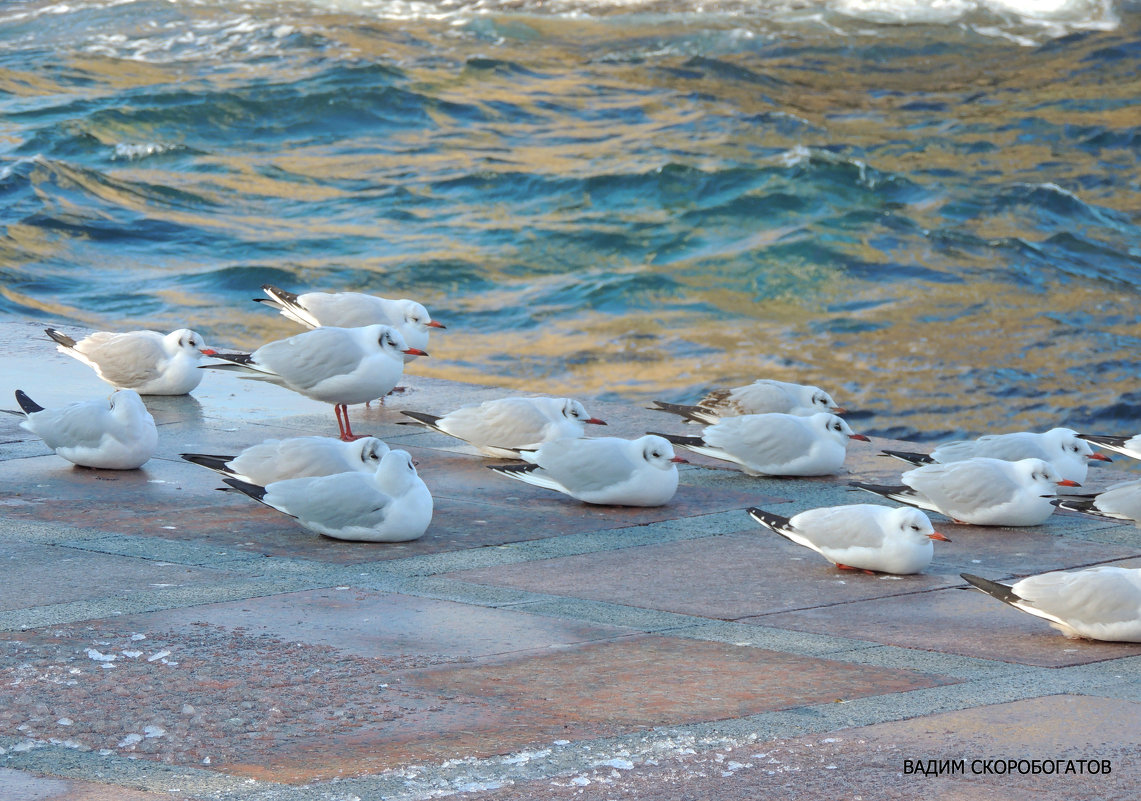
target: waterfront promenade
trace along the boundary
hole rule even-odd
[[[422,540],[404,544],[351,544],[322,538],[221,485],[215,474],[179,460],[179,452],[232,453],[266,438],[336,432],[332,409],[271,386],[210,373],[193,396],[146,399],[159,425],[160,455],[135,472],[74,469],[0,413],[0,797],[3,801],[209,799],[268,801],[426,799],[461,793],[464,799],[940,799],[1133,799],[1141,795],[1137,753],[1141,735],[1141,646],[1067,640],[1041,622],[965,587],[960,571],[996,579],[1105,562],[1141,567],[1141,533],[1134,526],[1060,513],[1034,529],[990,529],[933,521],[953,542],[936,544],[935,562],[921,575],[898,577],[844,571],[758,527],[743,510],[752,505],[788,515],[817,505],[877,501],[847,488],[847,480],[893,481],[902,465],[876,454],[897,442],[851,443],[847,475],[812,479],[754,479],[689,453],[675,500],[656,510],[593,507],[493,474],[471,449],[433,431],[401,424],[400,408],[439,413],[504,391],[417,377],[413,365],[406,392],[354,413],[353,428],[410,451],[435,499],[435,520]],[[3,324],[3,408],[16,408],[11,391],[21,389],[47,407],[108,392],[85,367],[55,352],[36,325]],[[581,398],[614,436],[688,430],[668,414]],[[1119,457],[1090,471],[1091,488],[1140,473]]]

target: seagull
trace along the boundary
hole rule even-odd
[[[394,388],[403,374],[402,354],[429,355],[420,349],[408,347],[397,329],[384,325],[372,325],[358,328],[321,327],[289,338],[268,343],[250,354],[213,354],[227,363],[202,365],[206,368],[246,371],[244,377],[275,383],[312,399],[334,404],[341,439],[347,441],[356,439],[349,424],[347,406],[384,396]]]
[[[980,590],[1015,608],[1046,620],[1050,625],[1071,639],[1082,638],[1104,641],[1141,642],[1141,569],[1102,565],[1074,571],[1056,571],[1024,578],[1009,586],[966,573],[960,576]]]
[[[759,379],[751,384],[730,389],[715,390],[704,397],[695,405],[680,405],[655,400],[653,410],[664,411],[679,415],[688,421],[712,425],[724,418],[750,414],[779,413],[807,416],[822,412],[842,415],[846,410],[836,404],[828,393],[816,386],[791,383],[768,379]]]
[[[1082,439],[1112,451],[1117,452],[1135,459],[1141,460],[1141,434],[1130,436],[1132,437],[1103,435],[1079,434],[1078,436]]]
[[[417,539],[425,533],[432,519],[434,499],[418,474],[408,451],[391,450],[382,457],[373,474],[354,471],[324,476],[296,478],[273,482],[263,487],[235,478],[224,478],[224,483],[258,501],[296,519],[304,527],[333,539],[368,542],[404,542]]]
[[[328,293],[324,292],[311,292],[298,295],[266,283],[261,288],[269,297],[253,299],[278,310],[284,316],[309,328],[328,326],[352,328],[380,324],[389,325],[398,329],[410,347],[422,350],[428,348],[429,328],[446,329],[444,325],[432,319],[425,307],[416,301],[405,299],[394,300],[372,295],[353,292]],[[404,362],[411,361],[417,354],[405,354]]]
[[[759,524],[795,543],[816,551],[838,567],[896,574],[911,574],[921,572],[933,559],[932,540],[951,541],[934,530],[927,516],[920,510],[909,507],[894,508],[871,504],[855,504],[811,509],[787,518],[753,507],[746,511]]]
[[[485,455],[503,458],[518,458],[519,449],[535,449],[545,442],[557,439],[583,437],[586,424],[606,425],[604,421],[590,416],[579,401],[567,398],[535,397],[509,397],[465,406],[441,416],[412,411],[401,411],[407,416],[430,428],[467,442],[479,449]]]
[[[251,484],[265,486],[274,482],[293,478],[314,477],[354,471],[374,474],[383,456],[389,451],[388,445],[377,438],[368,436],[349,441],[317,436],[307,436],[282,439],[269,439],[245,449],[236,456],[221,456],[192,453],[180,454],[183,459],[215,471],[225,476]]]
[[[610,437],[583,439],[579,438],[561,439],[545,443],[533,451],[522,450],[518,454],[530,464],[489,466],[495,472],[541,487],[554,490],[586,503],[604,505],[652,507],[666,504],[675,494],[678,483],[677,463],[686,463],[684,459],[676,456],[670,443],[659,436],[649,435],[633,440]]]
[[[124,389],[112,392],[108,399],[76,402],[63,407],[49,410],[36,403],[24,391],[16,390],[15,396],[25,418],[19,426],[38,436],[59,456],[77,465],[91,468],[122,469],[137,469],[154,455],[159,440],[155,423],[136,390]]]
[[[997,435],[988,435],[972,440],[955,441],[942,444],[929,454],[886,450],[882,453],[915,465],[955,462],[974,457],[988,457],[1011,461],[1029,458],[1038,458],[1052,463],[1062,477],[1080,483],[1085,482],[1090,461],[1112,461],[1109,457],[1097,453],[1070,428],[1055,428],[1043,433],[1019,432]]]
[[[888,486],[851,482],[852,486],[907,504],[946,515],[957,522],[991,526],[1033,526],[1043,523],[1055,509],[1050,499],[1056,499],[1056,486],[1079,486],[1077,482],[1062,478],[1050,463],[1040,459],[1025,459],[1014,462],[986,457],[975,457],[967,460],[946,464],[934,463],[902,473],[901,480],[904,486]]]
[[[52,328],[46,328],[45,333],[57,343],[57,350],[82,362],[92,368],[101,379],[118,389],[132,389],[142,395],[185,395],[198,386],[204,376],[196,369],[202,355],[213,356],[216,352],[206,347],[200,335],[188,329],[179,329],[165,335],[153,331],[141,330],[122,333],[96,332],[78,341]]]
[[[1054,503],[1057,507],[1097,517],[1129,521],[1141,526],[1141,479],[1111,485],[1102,491],[1091,495],[1063,495]]]
[[[869,441],[866,436],[854,433],[845,421],[836,415],[822,412],[807,417],[781,413],[750,414],[725,418],[704,430],[701,436],[661,435],[674,444],[711,457],[736,463],[749,475],[796,476],[814,476],[834,474],[843,468],[848,440]]]

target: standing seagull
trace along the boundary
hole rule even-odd
[[[991,526],[1031,526],[1043,523],[1055,509],[1051,501],[1056,498],[1057,486],[1079,486],[1076,482],[1061,477],[1052,464],[1040,459],[1026,459],[1014,462],[984,457],[975,457],[963,461],[946,464],[935,463],[904,472],[900,478],[904,486],[887,486],[852,482],[851,486],[930,511],[940,512],[958,522]]]
[[[926,515],[920,510],[909,507],[894,508],[871,504],[855,504],[811,509],[788,518],[753,507],[746,511],[759,524],[799,545],[812,549],[840,568],[853,568],[895,574],[911,574],[921,572],[933,559],[933,540],[950,541],[947,537],[935,531]]]
[[[518,480],[559,492],[586,503],[604,505],[651,507],[664,505],[674,496],[678,483],[677,463],[685,463],[684,459],[676,456],[669,442],[658,436],[650,435],[633,440],[610,437],[585,439],[561,439],[545,443],[534,451],[521,451],[520,455],[531,464],[521,465],[489,466],[491,470]]]
[[[408,347],[397,330],[387,325],[373,325],[357,328],[321,327],[289,338],[268,343],[250,354],[215,354],[216,358],[227,360],[226,364],[207,364],[205,368],[247,371],[243,377],[275,383],[312,399],[334,404],[341,439],[347,441],[360,438],[351,432],[346,406],[384,396],[394,388],[403,374],[403,354],[429,355],[420,349]]]
[[[442,416],[412,411],[401,411],[407,416],[432,429],[467,442],[479,449],[485,455],[502,458],[517,458],[519,449],[535,449],[545,442],[566,438],[580,438],[585,434],[585,424],[605,425],[604,421],[590,416],[579,401],[567,398],[533,397],[508,397],[462,407]]]
[[[96,332],[78,341],[52,328],[46,328],[45,333],[57,343],[57,350],[90,366],[102,380],[119,389],[132,389],[143,395],[185,395],[198,386],[204,376],[196,369],[203,355],[213,356],[216,352],[206,347],[200,335],[188,329],[179,329],[165,335],[145,330],[120,333]]]
[[[136,391],[127,389],[114,391],[108,399],[78,402],[49,411],[36,403],[22,391],[16,389],[15,396],[25,416],[20,427],[38,436],[59,456],[77,465],[93,468],[118,469],[136,469],[149,460],[156,450],[158,438],[155,422]]]
[[[311,292],[298,295],[267,284],[261,287],[268,297],[254,300],[277,309],[284,316],[309,328],[328,326],[351,328],[380,324],[390,325],[398,330],[411,348],[427,349],[430,328],[445,329],[444,325],[433,320],[423,304],[407,299],[393,299],[353,292],[328,293],[324,292]],[[412,360],[416,354],[405,354],[405,362]]]
[[[1141,434],[1130,436],[1095,435],[1089,434],[1079,434],[1078,436],[1082,439],[1112,451],[1117,452],[1135,459],[1141,460]]]
[[[1056,571],[1025,578],[1009,586],[969,574],[961,574],[962,578],[987,594],[1015,608],[1044,619],[1068,638],[1084,638],[1103,641],[1141,642],[1141,570],[1103,565],[1075,571]]]
[[[375,437],[365,436],[352,441],[344,441],[329,437],[307,436],[282,439],[270,439],[245,449],[236,456],[221,456],[192,453],[180,454],[183,459],[215,471],[226,477],[261,486],[291,478],[314,477],[354,471],[374,473],[390,447]]]
[[[883,453],[915,465],[956,462],[975,457],[987,457],[1013,461],[1029,458],[1040,458],[1053,464],[1063,478],[1082,483],[1086,480],[1090,460],[1108,462],[1110,458],[1096,452],[1074,431],[1067,428],[1055,428],[1043,433],[1019,432],[985,436],[972,440],[953,441],[940,445],[929,455],[918,453],[885,450]]]
[[[836,404],[828,393],[816,386],[791,383],[768,379],[759,379],[751,384],[730,389],[714,390],[693,406],[654,401],[655,409],[679,415],[688,421],[712,425],[724,418],[749,414],[780,413],[807,416],[822,412],[842,415],[846,410]]]
[[[334,539],[368,542],[404,542],[417,539],[424,534],[433,517],[433,498],[418,475],[410,455],[404,450],[390,450],[382,459],[376,471],[371,475],[356,471],[325,476],[288,479],[262,487],[232,478],[223,479],[225,484],[295,519],[306,528]]]
[[[674,444],[698,453],[739,464],[747,475],[798,476],[814,476],[834,474],[843,468],[848,440],[869,441],[866,436],[854,433],[845,421],[834,414],[820,413],[806,417],[780,413],[768,413],[728,417],[705,429],[701,436],[661,435]]]

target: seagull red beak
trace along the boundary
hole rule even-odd
[[[1112,462],[1111,458],[1103,454],[1099,453],[1092,453],[1088,458],[1092,460],[1108,462]]]
[[[670,459],[671,462],[685,464],[689,464],[688,460],[682,457],[675,456]]]
[[[408,355],[426,356],[430,355],[425,351],[421,349],[409,347],[401,352]]]
[[[867,436],[860,434],[853,434],[848,437],[853,440],[857,440],[865,442],[870,442],[870,440]]]
[[[950,538],[938,532],[933,532],[932,534],[928,535],[929,539],[942,541],[947,542],[951,542]]]
[[[1077,482],[1072,480],[1064,479],[1057,482],[1057,485],[1061,486],[1072,487],[1079,487],[1082,485]]]
[[[606,425],[608,424],[604,421],[597,418],[590,418],[584,421],[585,424]]]
[[[428,321],[427,326],[440,329],[446,329],[446,326],[434,320],[433,320],[429,322]]]
[[[207,348],[205,349],[200,349],[200,351],[203,355],[210,356],[214,356],[218,353],[215,349]]]
[[[834,407],[829,410],[831,414],[841,415],[846,414],[848,410],[844,407]]]

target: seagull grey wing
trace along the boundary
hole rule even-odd
[[[1041,438],[1032,434],[1023,432],[1014,434],[981,437],[977,441],[974,456],[987,457],[1010,461],[1018,461],[1025,458],[1036,458],[1051,461],[1061,455],[1061,452],[1048,453],[1042,444]]]
[[[345,451],[340,441],[324,437],[299,437],[281,440],[271,439],[245,449],[229,462],[229,466],[235,473],[246,477],[250,482],[264,486],[274,482],[294,478],[324,476],[356,469],[345,459]]]
[[[161,367],[168,358],[159,336],[153,338],[142,333],[122,334],[113,334],[106,332],[97,332],[83,340],[76,349],[96,365],[102,379],[118,387],[133,387],[161,377]]]
[[[355,339],[342,328],[318,328],[311,331],[283,340],[272,342],[260,348],[252,355],[255,362],[271,369],[285,382],[294,387],[307,390],[330,378],[351,373],[358,368],[364,355]]]
[[[110,415],[108,406],[100,401],[89,403],[80,403],[55,409],[46,409],[35,414],[34,420],[30,420],[28,428],[41,437],[50,448],[96,448],[100,446],[105,433],[112,431],[119,432],[122,427]]]
[[[1007,473],[993,463],[964,461],[945,464],[933,464],[905,472],[901,477],[901,482],[929,498],[938,505],[947,509],[972,510],[989,508],[1007,503],[1012,500],[1018,488]]]
[[[703,435],[706,443],[743,458],[752,464],[760,466],[772,466],[785,464],[804,455],[814,442],[811,433],[796,418],[781,414],[777,415],[748,415],[726,418],[714,426],[706,429]]]
[[[885,535],[874,509],[888,507],[875,507],[871,509],[863,505],[855,505],[812,509],[794,516],[792,525],[820,548],[838,550],[855,547],[878,548],[884,544]]]
[[[544,428],[551,420],[534,405],[522,399],[505,399],[498,402],[491,402],[477,406],[462,407],[447,415],[441,422],[443,427],[453,435],[478,445],[492,445],[504,448],[517,448],[541,443]]]
[[[333,531],[351,527],[373,528],[382,524],[392,505],[393,499],[377,490],[372,475],[356,472],[317,477],[299,478],[275,482],[266,487],[265,503],[297,518],[308,527]]]
[[[360,293],[312,293],[301,296],[300,300],[303,305],[323,326],[349,327],[360,327],[377,324],[397,326],[403,323],[403,319],[393,319],[389,306],[384,299]]]
[[[793,405],[785,388],[776,382],[760,381],[747,385],[729,390],[719,404],[724,408],[733,409],[738,414],[779,413],[788,413],[792,411]]]
[[[1130,481],[1112,485],[1097,495],[1094,504],[1096,508],[1108,514],[1119,515],[1128,519],[1141,522],[1141,481]]]
[[[605,438],[589,439],[557,440],[544,446],[538,453],[538,465],[572,493],[596,492],[618,485],[628,480],[637,466],[629,460],[625,441]]]
[[[1067,622],[1089,625],[1133,622],[1141,618],[1141,586],[1134,571],[1113,567],[1102,567],[1073,572],[1056,572],[1043,574],[1022,580],[1015,585],[1015,592],[1028,603]]]

